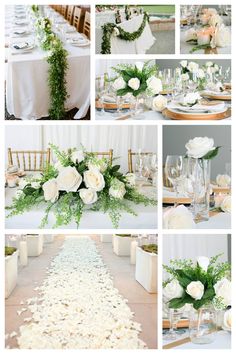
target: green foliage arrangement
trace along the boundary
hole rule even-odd
[[[15,252],[16,252],[17,249],[13,247],[5,246],[5,256],[10,256],[11,255]]]
[[[115,234],[116,236],[123,237],[131,237],[131,234]]]
[[[157,254],[158,252],[158,248],[157,244],[150,244],[146,245],[142,245],[141,247],[145,252]]]
[[[12,206],[5,208],[10,211],[8,217],[21,214],[36,206],[45,206],[45,216],[42,221],[40,227],[45,227],[48,223],[48,216],[50,211],[54,212],[56,219],[55,228],[64,225],[66,225],[73,221],[79,226],[80,221],[84,211],[87,209],[94,211],[101,211],[109,215],[114,227],[118,227],[122,211],[124,211],[133,215],[137,215],[132,208],[132,204],[157,205],[156,200],[147,197],[139,193],[129,179],[119,171],[120,165],[114,165],[106,158],[99,159],[95,154],[87,152],[82,148],[80,150],[74,149],[70,149],[67,151],[60,151],[57,146],[50,144],[51,148],[59,161],[54,166],[48,165],[40,178],[27,180],[25,185],[22,190],[17,192],[17,195],[13,199]]]
[[[101,50],[101,54],[111,54],[111,36],[114,35],[123,40],[128,41],[133,41],[140,37],[142,34],[147,22],[149,22],[149,15],[145,12],[144,11],[143,19],[142,23],[138,29],[138,30],[131,33],[124,30],[119,26],[113,23],[107,23],[104,25],[102,27],[103,32]]]

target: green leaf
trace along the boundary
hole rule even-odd
[[[221,147],[222,146],[217,146],[215,149],[210,151],[202,157],[202,159],[209,160],[210,160],[217,156],[218,152]]]

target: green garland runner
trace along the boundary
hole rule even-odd
[[[111,54],[111,37],[115,28],[118,30],[117,33],[117,37],[123,40],[128,41],[133,41],[141,36],[145,27],[147,22],[149,22],[149,15],[145,12],[144,14],[142,23],[137,31],[131,33],[124,30],[119,26],[113,23],[108,23],[102,26],[103,33],[102,40],[101,50],[101,54]]]

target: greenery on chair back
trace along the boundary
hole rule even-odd
[[[5,256],[10,256],[11,255],[15,252],[16,252],[17,249],[13,247],[5,246]]]

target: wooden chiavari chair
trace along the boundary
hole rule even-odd
[[[133,173],[134,172],[133,167],[133,157],[140,155],[142,156],[153,155],[153,152],[140,152],[142,153],[137,152],[133,152],[132,149],[129,149],[128,152],[128,171],[129,173]]]
[[[61,12],[60,12],[62,16],[66,19],[67,14],[67,10],[68,6],[66,5],[62,5],[61,8]]]
[[[81,16],[82,11],[79,7],[75,7],[74,12],[73,20],[72,24],[75,28],[76,26],[76,28],[79,33],[79,29]]]
[[[90,39],[90,13],[86,11],[84,21],[83,29],[83,33]]]
[[[108,150],[110,151],[104,152],[92,152],[99,157],[104,157],[108,158],[109,161],[112,165],[113,155],[113,149]]]
[[[47,150],[30,150],[22,151],[24,150],[14,151],[10,148],[8,148],[8,164],[11,165],[17,165],[19,169],[23,169],[25,171],[43,171],[46,166],[50,163],[51,155],[51,151],[49,147]]]
[[[73,21],[74,12],[75,6],[71,5],[69,5],[67,11],[67,18],[66,18],[68,22],[72,25]]]
[[[60,13],[61,13],[61,9],[62,5],[55,5],[55,10]]]

